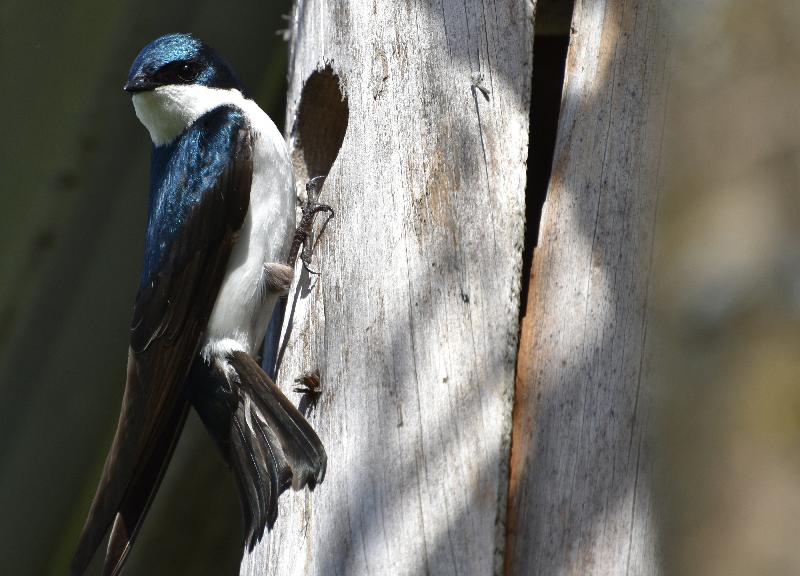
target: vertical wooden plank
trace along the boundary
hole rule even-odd
[[[278,381],[289,392],[295,378],[312,369],[321,374],[322,396],[309,417],[329,450],[328,476],[314,493],[287,494],[281,499],[278,525],[243,561],[241,574],[487,574],[502,567],[511,409],[518,320],[520,254],[522,245],[532,36],[532,3],[511,1],[374,2],[309,0],[299,2],[293,16],[288,129],[296,125],[303,83],[317,70],[329,65],[339,78],[349,109],[348,130],[320,197],[337,211],[315,254],[319,277],[302,276],[290,295],[288,314],[292,329]],[[306,126],[289,139],[301,177],[312,175],[326,145],[327,126]],[[336,110],[317,93],[316,110]]]
[[[658,574],[654,520],[649,484],[651,459],[648,436],[650,384],[646,351],[650,266],[658,191],[658,168],[666,87],[665,58],[665,24],[658,0],[576,0],[552,179],[544,209],[521,338],[515,407],[506,574]]]

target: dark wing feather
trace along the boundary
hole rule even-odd
[[[115,576],[119,574],[130,551],[132,543],[138,533],[143,519],[160,484],[188,414],[189,404],[184,401],[178,403],[171,415],[163,436],[163,441],[159,441],[154,451],[148,459],[145,466],[138,470],[132,479],[114,522],[107,550],[103,576]]]
[[[187,406],[184,384],[221,285],[233,245],[247,213],[252,175],[252,143],[246,120],[235,107],[220,107],[199,118],[174,144],[154,151],[153,166],[154,174],[143,273],[135,306],[131,334],[131,358],[118,428],[72,564],[72,575],[82,574],[116,515],[117,522],[106,570],[118,571],[140,526],[181,429]]]
[[[236,473],[245,519],[245,543],[251,549],[263,535],[265,528],[272,528],[277,517],[277,501],[280,494],[291,486],[298,490],[307,485],[312,489],[325,478],[327,456],[319,437],[300,413],[251,356],[243,352],[234,352],[227,358],[238,379],[231,383],[237,390],[238,405],[233,415],[233,431],[231,437],[231,463]]]
[[[326,469],[327,457],[323,446],[316,433],[308,422],[274,382],[268,377],[253,358],[244,352],[233,352],[230,357],[230,362],[239,377],[242,389],[252,396],[254,407],[258,409],[259,415],[277,439],[282,452],[281,459],[286,461],[291,471],[291,484],[296,490],[308,484],[312,488],[324,479]]]
[[[324,478],[327,460],[325,451],[320,439],[305,419],[250,355],[244,352],[233,352],[222,357],[214,358],[208,363],[200,357],[196,360],[190,378],[190,398],[194,407],[233,470],[237,483],[245,524],[245,545],[251,549],[262,537],[265,529],[273,526],[278,513],[277,503],[279,495],[291,486],[298,490],[307,485],[312,488]]]

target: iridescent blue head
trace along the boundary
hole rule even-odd
[[[163,36],[146,45],[139,54],[132,65],[124,90],[133,93],[150,91],[161,86],[194,84],[223,89],[235,88],[244,91],[241,83],[227,62],[208,46],[190,34],[175,33]]]

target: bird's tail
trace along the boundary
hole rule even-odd
[[[234,472],[239,491],[245,523],[245,544],[250,549],[260,540],[266,527],[272,528],[277,516],[277,497],[290,486],[297,490],[307,486],[312,489],[324,479],[327,458],[324,448],[319,438],[307,421],[249,354],[237,351],[227,355],[223,363],[231,370],[224,370],[213,362],[209,365],[199,358],[193,369],[191,400],[202,420],[216,441]]]

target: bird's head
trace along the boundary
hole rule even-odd
[[[215,106],[242,98],[243,87],[229,64],[210,47],[190,34],[177,33],[163,36],[146,45],[133,62],[124,90],[132,94],[137,116],[149,131],[153,142],[158,145],[170,142],[198,117]]]
[[[156,39],[143,48],[132,65],[124,90],[134,94],[153,90],[166,86],[175,86],[198,85],[212,88],[241,90],[241,84],[230,66],[211,48],[190,34],[169,34]]]

